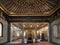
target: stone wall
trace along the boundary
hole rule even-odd
[[[52,31],[52,41],[56,43],[59,43],[60,45],[60,26],[59,28],[60,23],[60,19],[56,19],[58,20],[53,21],[51,25]],[[57,28],[57,29],[56,30],[56,28]]]
[[[7,33],[8,27],[8,23],[2,15],[0,10],[0,23],[4,24],[3,25],[3,35],[4,36],[0,37],[0,44],[3,43],[7,42]]]

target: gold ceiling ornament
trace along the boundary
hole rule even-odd
[[[59,6],[57,6],[58,4],[60,5],[59,3],[60,3],[60,0],[0,0],[0,1],[2,5],[1,6],[4,10],[10,14],[10,16],[24,16],[25,15],[25,16],[49,16],[52,15],[52,13],[54,13],[58,9]],[[56,9],[56,10],[53,9]],[[53,12],[51,13],[51,12]],[[57,6],[57,7],[56,6]]]
[[[13,23],[12,24],[20,28],[23,26],[24,28],[29,29],[35,29],[36,26],[38,29],[39,29],[43,27],[48,25],[48,23],[46,22],[40,22],[42,23],[36,22],[38,23],[30,22],[24,22],[26,23],[18,22],[17,23],[15,22]]]

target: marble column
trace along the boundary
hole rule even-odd
[[[24,27],[22,23],[22,45],[24,42]]]
[[[11,27],[10,29],[11,25],[9,21],[8,23],[8,32],[7,30],[8,34],[7,32],[8,37],[7,35],[7,41],[10,42],[11,36]]]
[[[35,42],[37,42],[37,26],[35,24]]]
[[[49,29],[48,33],[49,31],[48,37],[49,37],[48,41],[51,42],[52,42],[52,34],[51,23],[49,21]]]

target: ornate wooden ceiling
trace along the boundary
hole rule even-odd
[[[59,8],[60,4],[60,0],[0,0],[0,7],[1,5],[0,9],[1,8],[7,12],[10,16],[50,16],[51,15]]]
[[[48,25],[48,23],[44,22],[39,22],[41,23],[37,22],[38,23],[30,22],[24,22],[26,23],[19,22],[18,22],[11,23],[17,27],[22,28],[24,27],[24,29],[35,29],[37,26],[37,29],[39,29],[43,27]]]

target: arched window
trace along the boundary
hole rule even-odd
[[[58,28],[57,25],[54,25],[53,27],[53,31],[54,37],[57,37],[58,35],[58,31],[57,33]]]
[[[1,22],[0,24],[0,37],[4,36],[3,35],[3,26]]]

